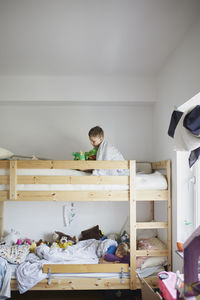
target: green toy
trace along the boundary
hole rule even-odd
[[[81,151],[79,152],[73,152],[72,155],[74,156],[74,160],[82,160],[80,161],[85,160],[85,154]]]
[[[96,160],[97,149],[95,148],[94,148],[88,152],[85,152],[85,160]]]

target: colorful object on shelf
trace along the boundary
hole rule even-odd
[[[177,245],[178,251],[183,252],[183,243],[181,242],[177,242]]]
[[[95,148],[94,148],[88,152],[85,152],[85,159],[88,160],[96,160],[97,149]]]
[[[85,160],[85,154],[81,151],[79,152],[73,152],[72,155],[74,156],[74,160],[81,160],[79,161]]]

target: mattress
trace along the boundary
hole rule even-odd
[[[129,190],[129,185],[111,184],[78,184],[17,184],[16,189],[18,191],[29,191],[33,190],[36,191],[58,191],[91,190]],[[136,173],[136,190],[163,190],[167,189],[167,182],[166,177],[162,174],[157,171],[150,174],[145,174],[142,172]],[[52,169],[54,170],[42,169],[17,169],[17,175],[31,175],[38,176],[36,175],[47,176],[93,176],[85,172],[74,170]],[[9,170],[0,169],[0,175],[9,175]],[[0,190],[9,190],[9,185],[4,185],[0,185]]]

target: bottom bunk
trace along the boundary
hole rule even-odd
[[[51,248],[45,244],[42,244],[36,248],[34,253],[27,253],[28,245],[22,245],[21,250],[16,253],[14,249],[21,246],[12,246],[12,254],[17,256],[18,264],[8,264],[10,275],[10,282],[11,290],[19,290],[20,293],[24,293],[30,290],[93,290],[97,290],[112,289],[110,290],[136,289],[140,289],[140,282],[138,277],[144,278],[153,288],[158,287],[158,278],[157,274],[163,270],[167,263],[167,257],[137,257],[136,280],[134,287],[131,280],[130,267],[128,263],[112,263],[102,260],[103,256],[109,248],[115,245],[115,241],[109,240],[99,241],[91,239],[85,241],[81,241],[76,244],[65,249],[55,247]],[[137,243],[137,249],[153,249],[161,251],[167,251],[165,244],[161,242],[158,238],[153,237],[148,239],[140,239]],[[22,248],[24,248],[26,255],[23,253]],[[93,262],[99,261],[98,264]]]

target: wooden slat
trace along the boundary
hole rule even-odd
[[[166,169],[167,167],[168,160],[166,160],[164,161],[152,162],[152,168],[153,170]]]
[[[10,193],[6,190],[7,191],[1,190],[0,193],[0,201],[3,201],[8,200],[9,194]]]
[[[80,290],[114,290],[129,289],[130,287],[129,279],[124,278],[124,283],[122,283],[120,278],[88,278],[58,277],[57,278],[53,278],[51,279],[51,283],[49,286],[47,279],[45,279],[41,281],[32,288],[30,289],[33,290],[47,290]],[[12,291],[17,290],[17,281],[13,279],[11,279],[11,287]]]
[[[9,169],[10,168],[9,165],[9,161],[4,160],[0,160],[0,169]]]
[[[0,175],[0,184],[9,184],[9,176],[7,175]]]
[[[129,165],[130,171],[130,183],[129,181],[130,187],[130,238],[130,265],[130,287],[132,290],[136,288],[136,240],[136,197],[135,193],[136,181],[136,175],[135,177],[136,171],[136,162],[134,161],[130,161],[130,167]]]
[[[11,159],[10,164],[10,181],[9,179],[10,185],[9,196],[10,200],[16,200],[16,189],[17,179],[16,175],[17,161],[12,161]]]
[[[136,190],[136,201],[147,201],[151,200],[158,201],[164,201],[168,200],[168,191],[166,190],[151,190],[153,191],[147,190]]]
[[[53,273],[57,274],[62,273],[104,273],[121,272],[123,267],[123,272],[129,272],[129,265],[127,264],[116,264],[112,263],[114,264],[44,264],[43,267],[43,271],[44,273],[48,273],[48,269],[50,269],[50,272]]]
[[[17,200],[20,201],[73,201],[71,202],[80,201],[128,201],[129,199],[129,192],[127,191],[17,191]]]
[[[130,289],[130,280],[128,279],[124,279],[124,283],[121,283],[121,280],[118,278],[110,278],[106,279],[100,278],[82,278],[64,277],[58,277],[60,278],[53,277],[51,280],[51,284],[49,285],[48,286],[47,279],[45,279],[41,281],[32,288],[30,289],[33,290],[69,290],[103,290],[107,289],[112,290],[112,289],[117,290],[126,289]],[[158,276],[150,276],[145,278],[145,281],[153,288],[158,288]],[[13,291],[17,291],[18,289],[18,285],[17,280],[13,279],[11,279],[11,290]],[[140,289],[141,285],[139,280],[137,277],[136,282],[136,289]]]
[[[136,256],[160,256],[158,257],[162,256],[160,257],[164,256],[168,256],[168,250],[136,250]]]
[[[128,161],[71,161],[73,160],[67,161],[59,161],[33,160],[27,160],[23,161],[18,161],[18,168],[21,169],[77,169],[81,170],[94,169],[128,169]]]
[[[19,175],[18,174],[17,179],[18,184],[128,184],[129,178],[128,176],[39,176],[31,175],[33,176],[27,175]],[[1,185],[1,180],[6,182],[6,178],[1,179],[0,175],[0,183]],[[2,176],[2,177],[6,177],[7,176]]]
[[[154,229],[158,228],[156,229],[161,228],[168,228],[168,223],[166,222],[137,222],[136,224],[136,228],[139,229],[151,229],[156,228]]]

